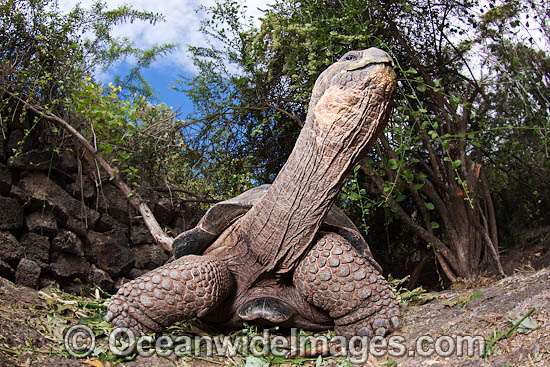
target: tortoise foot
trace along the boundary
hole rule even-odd
[[[128,327],[138,334],[157,332],[177,321],[199,317],[207,313],[230,293],[234,287],[232,276],[224,265],[216,261],[200,256],[186,256],[149,272],[125,284],[111,300],[105,320],[112,323],[116,327]]]
[[[352,247],[350,243],[340,236],[333,233],[323,235],[313,247],[306,257],[301,261],[294,274],[294,283],[298,290],[306,299],[310,303],[328,312],[335,322],[335,333],[346,337],[383,335],[398,328],[400,311],[390,285],[374,267]]]
[[[368,304],[341,318],[335,320],[335,333],[344,336],[348,339],[354,336],[366,336],[370,337],[377,336],[383,336],[399,327],[399,319],[400,313],[398,305],[394,302],[385,300],[379,304]]]

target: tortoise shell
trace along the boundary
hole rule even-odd
[[[194,228],[187,231],[183,232],[174,239],[173,248],[175,258],[179,258],[186,255],[200,255],[226,229],[239,218],[249,211],[252,206],[262,198],[268,190],[270,186],[268,183],[249,190],[233,198],[217,203],[209,209]],[[358,229],[355,225],[345,214],[341,209],[333,205],[326,216],[322,225],[320,231],[337,233],[351,243],[356,250],[380,272],[382,272],[382,268],[374,259],[368,245]]]

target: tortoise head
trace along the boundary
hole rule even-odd
[[[318,78],[313,90],[308,113],[307,122],[313,130],[318,142],[331,145],[334,151],[358,152],[353,162],[357,162],[383,131],[389,113],[396,87],[396,77],[393,67],[393,60],[386,52],[376,48],[370,48],[365,50],[348,52],[323,72]]]

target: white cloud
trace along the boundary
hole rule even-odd
[[[113,36],[126,37],[133,41],[140,47],[146,48],[156,44],[171,43],[176,44],[178,48],[168,56],[155,63],[152,67],[172,67],[181,68],[182,72],[195,72],[190,55],[187,51],[187,45],[205,45],[205,37],[199,30],[201,18],[205,14],[196,12],[200,5],[213,5],[215,0],[194,0],[190,1],[172,0],[132,0],[131,5],[134,9],[154,12],[163,14],[167,21],[153,26],[147,22],[140,22],[128,23],[117,26],[113,31]],[[262,14],[257,8],[266,8],[269,0],[249,0],[242,3],[247,6],[247,14],[256,18]],[[89,8],[94,0],[84,0],[80,1],[70,0],[58,0],[59,8],[67,11],[79,3],[84,8]],[[124,4],[129,4],[128,0],[109,0],[107,4],[110,10]]]

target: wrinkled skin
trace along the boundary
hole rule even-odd
[[[200,255],[183,256],[124,285],[112,299],[106,319],[116,326],[127,326],[139,332],[159,331],[176,321],[197,317],[222,326],[237,327],[246,322],[269,325],[275,324],[318,330],[334,327],[336,334],[348,337],[355,335],[383,335],[399,326],[399,310],[389,284],[372,264],[348,242],[336,233],[319,230],[349,171],[366,153],[383,130],[389,114],[395,90],[396,79],[388,54],[377,49],[350,52],[322,73],[315,85],[309,107],[306,123],[287,162],[265,195],[247,212],[229,225]]]

